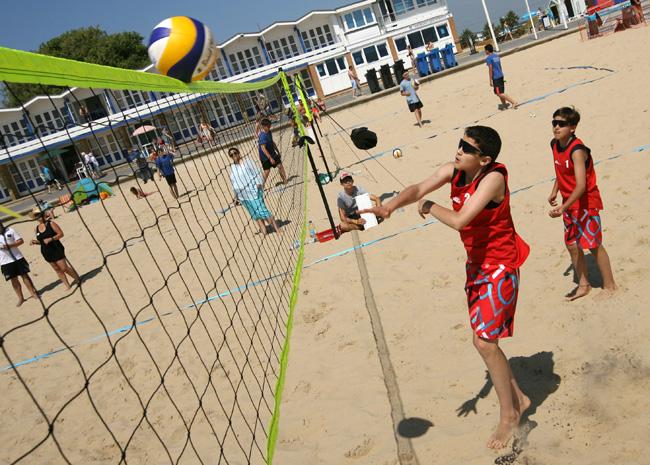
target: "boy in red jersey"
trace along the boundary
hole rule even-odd
[[[528,256],[529,247],[516,233],[510,212],[507,171],[504,165],[495,162],[501,148],[501,139],[494,129],[483,126],[467,127],[459,144],[455,160],[440,167],[427,179],[406,188],[396,197],[384,205],[360,212],[371,212],[386,219],[398,208],[418,201],[418,212],[423,217],[429,213],[443,223],[459,231],[468,256],[466,290],[469,316],[473,334],[473,343],[486,364],[498,398],[500,407],[499,424],[487,443],[488,448],[498,449],[505,447],[519,423],[522,414],[530,405],[530,400],[519,388],[505,355],[498,344],[500,338],[512,336],[514,327],[514,317],[519,286],[519,268]],[[450,183],[453,210],[442,206],[422,197]]]
[[[567,295],[567,300],[572,301],[588,294],[591,289],[588,279],[583,250],[588,248],[594,257],[603,279],[603,292],[608,295],[614,292],[617,287],[614,280],[609,257],[602,243],[602,226],[599,212],[603,206],[596,180],[593,160],[590,151],[574,133],[580,120],[580,115],[574,108],[562,107],[554,112],[552,122],[554,139],[551,141],[556,177],[548,202],[554,208],[548,212],[552,218],[563,216],[565,244],[570,254],[574,269],[579,281],[578,287]],[[559,206],[556,200],[558,191],[562,194],[563,203]]]

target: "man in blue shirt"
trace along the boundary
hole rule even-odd
[[[282,164],[281,156],[273,139],[272,134],[270,129],[271,123],[269,119],[265,118],[260,121],[261,130],[258,137],[259,158],[263,169],[263,179],[265,183],[269,175],[272,167],[277,168],[281,177],[283,184],[287,185],[287,178],[285,170]]]
[[[59,181],[50,169],[50,168],[45,165],[43,165],[41,169],[42,171],[42,177],[47,187],[49,194],[53,185],[55,185],[59,191],[63,189]]]
[[[423,105],[416,92],[419,88],[419,83],[415,80],[411,80],[408,71],[403,72],[403,79],[400,84],[400,94],[406,97],[407,103],[410,112],[415,113],[417,124],[422,128],[422,111]]]
[[[489,71],[490,86],[494,88],[494,93],[500,98],[501,102],[499,109],[503,110],[508,108],[508,103],[511,103],[513,109],[517,109],[518,103],[512,98],[504,93],[505,89],[505,83],[499,55],[495,53],[492,44],[487,44],[485,47],[485,52],[487,56],[486,61]]]
[[[177,185],[177,181],[175,175],[175,171],[173,163],[174,156],[171,152],[167,152],[157,157],[155,162],[158,169],[159,180],[164,176],[170,188],[170,191],[175,200],[179,197]]]

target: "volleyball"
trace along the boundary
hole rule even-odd
[[[154,67],[162,74],[188,83],[205,78],[215,65],[218,52],[211,31],[204,24],[197,20],[186,16],[175,16],[162,21],[153,29],[148,42],[148,53]]]
[[[400,158],[402,157],[402,153],[401,149],[397,148],[398,149],[394,149],[392,153],[394,158]]]

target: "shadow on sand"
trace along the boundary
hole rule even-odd
[[[541,352],[526,357],[520,356],[510,358],[509,362],[514,376],[523,392],[530,398],[531,406],[524,412],[520,421],[520,429],[513,439],[511,450],[495,459],[495,465],[512,465],[522,452],[527,444],[528,435],[538,424],[529,418],[535,414],[537,409],[547,398],[559,388],[561,377],[554,372],[553,352]],[[476,405],[479,399],[484,398],[488,395],[493,385],[486,371],[486,382],[477,395],[462,404],[457,410],[457,416],[466,416],[471,412],[477,413]]]

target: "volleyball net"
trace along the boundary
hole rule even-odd
[[[31,265],[30,277],[40,295],[15,309],[11,285],[2,286],[3,310],[0,314],[0,385],[3,420],[0,430],[2,463],[88,463],[259,464],[272,462],[292,318],[300,277],[306,226],[306,148],[297,146],[294,133],[305,134],[294,104],[298,98],[292,77],[281,73],[266,80],[242,84],[205,81],[188,84],[155,74],[110,68],[0,48],[0,77],[7,93],[19,101],[17,122],[0,125],[0,170],[3,188],[23,196],[15,206],[5,208],[4,228],[11,228],[26,240],[19,249]],[[25,204],[36,214],[61,226],[67,261],[82,278],[67,291],[37,247],[29,247],[38,223],[24,215]],[[275,167],[264,183],[258,153],[258,133],[263,119],[267,119],[286,174],[286,182]],[[20,100],[21,90],[26,84],[38,86],[42,95],[28,102]],[[236,147],[243,160],[231,157]]]

